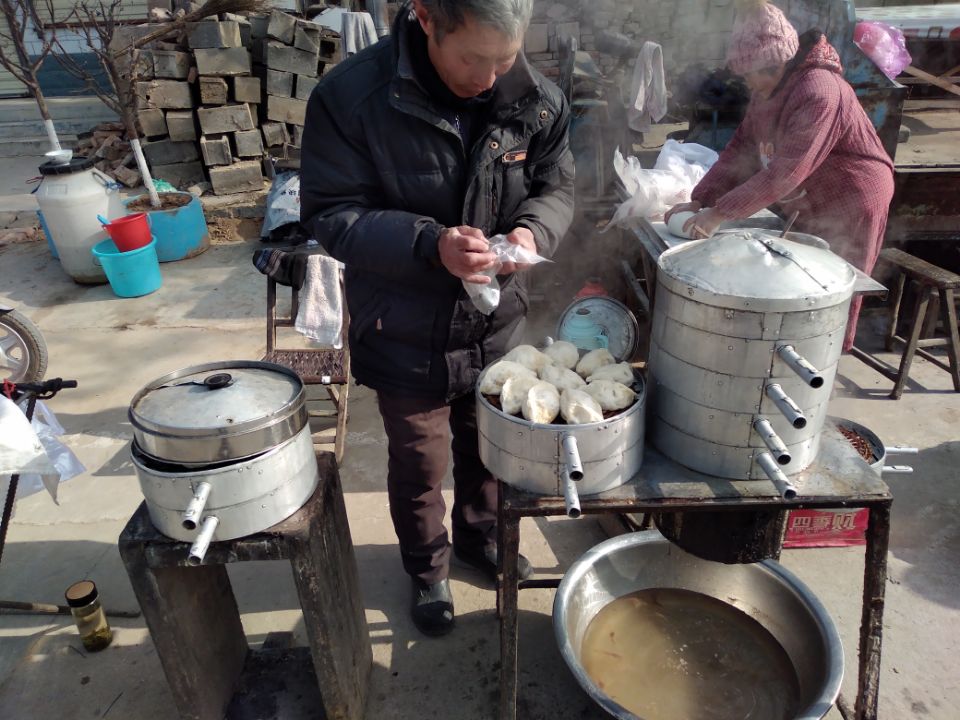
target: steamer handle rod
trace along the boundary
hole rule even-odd
[[[756,456],[757,462],[767,475],[781,497],[786,500],[792,500],[796,498],[797,494],[796,488],[790,481],[780,468],[777,463],[769,452],[762,452]]]
[[[584,475],[576,439],[572,434],[564,434],[561,439],[561,449],[563,457],[561,480],[567,516],[577,519],[582,514],[576,482],[582,479]]]

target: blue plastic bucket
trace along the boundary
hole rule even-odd
[[[46,239],[51,254],[54,258],[59,259],[59,256],[56,247],[53,242],[52,235],[48,227],[41,211],[37,209],[37,214],[41,227]]]
[[[101,265],[112,289],[117,296],[129,298],[150,294],[160,288],[162,280],[156,249],[158,242],[154,239],[147,245],[129,252],[120,252],[112,240],[101,241],[92,248],[95,263]]]
[[[188,193],[175,193],[190,197],[190,202],[182,207],[169,210],[146,210],[150,225],[151,233],[157,243],[157,255],[160,263],[181,260],[199,255],[209,247],[209,234],[200,200]],[[140,197],[130,199],[127,204],[134,202]]]

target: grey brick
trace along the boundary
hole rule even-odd
[[[293,125],[291,128],[291,141],[293,145],[297,147],[301,147],[302,145],[304,131],[304,127],[301,125]]]
[[[172,80],[153,80],[153,81],[137,83],[137,93],[140,100],[140,106],[144,108],[177,109],[191,109],[193,105],[189,84],[185,82]]]
[[[199,77],[199,87],[201,103],[205,105],[225,105],[228,101],[228,86],[226,80],[220,77]]]
[[[287,130],[286,124],[281,122],[263,122],[261,127],[266,145],[271,147],[276,146],[281,146],[290,140]]]
[[[297,20],[294,16],[278,10],[273,9],[269,17],[267,32],[267,37],[272,38],[288,45],[294,44],[295,30],[297,24]]]
[[[137,115],[142,132],[147,137],[167,135],[167,125],[163,111],[159,109],[148,109],[139,110]]]
[[[263,146],[260,131],[255,129],[254,130],[237,132],[233,135],[236,147],[237,155],[242,158],[247,157],[260,157],[263,153]]]
[[[549,26],[545,23],[530,24],[525,37],[524,50],[526,54],[544,53],[549,50]]]
[[[151,172],[155,180],[165,180],[179,189],[183,189],[195,183],[205,181],[203,167],[199,161],[158,165],[151,164]]]
[[[238,76],[233,79],[234,87],[234,100],[237,102],[245,102],[257,104],[261,102],[261,80],[257,77]]]
[[[202,133],[205,135],[253,129],[254,125],[249,107],[245,104],[233,105],[209,108],[200,108],[197,112]]]
[[[312,91],[319,82],[319,79],[315,77],[310,77],[302,75],[298,75],[296,81],[296,99],[308,100]]]
[[[228,166],[210,168],[210,179],[214,193],[219,195],[258,190],[263,189],[263,179],[260,161],[252,160],[239,162]]]
[[[237,48],[215,49],[198,49],[194,53],[198,70],[201,75],[225,76],[236,75],[249,75],[251,71],[251,61],[250,54],[245,48],[239,47]]]
[[[220,18],[225,21],[235,22],[239,25],[239,29],[241,41],[241,46],[245,47],[249,47],[252,39],[252,25],[248,18],[232,13],[223,13]]]
[[[295,32],[293,45],[298,49],[316,54],[319,54],[320,46],[320,27],[305,21],[298,21]]]
[[[289,97],[293,96],[293,92],[294,74],[278,70],[266,69],[266,84],[267,94],[279,97]]]
[[[215,138],[207,137],[200,138],[200,146],[203,157],[204,164],[209,167],[214,166],[229,165],[233,162],[229,138],[226,134]]]
[[[141,144],[145,156],[150,165],[161,164],[181,163],[196,160],[198,156],[196,145],[191,142],[175,142],[168,140],[161,140]]]
[[[265,63],[268,68],[304,75],[317,76],[318,55],[290,47],[274,41],[267,41]]]
[[[272,96],[268,96],[267,101],[267,115],[268,119],[280,122],[288,122],[297,125],[304,125],[307,102],[293,98],[283,98]]]
[[[158,78],[187,79],[191,63],[190,54],[182,52],[154,50],[152,51],[154,70],[154,77]]]
[[[239,23],[226,21],[222,22],[210,20],[188,24],[188,43],[191,48],[196,49],[242,48],[242,42]]]
[[[338,34],[328,31],[321,34],[321,41],[319,59],[327,65],[334,65],[342,59],[341,46],[341,39]]]
[[[189,111],[168,111],[166,118],[166,123],[169,130],[170,139],[174,141],[196,141],[197,137],[197,131],[193,112]]]

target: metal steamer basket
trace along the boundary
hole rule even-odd
[[[689,243],[665,252],[660,259],[649,365],[652,442],[668,457],[695,470],[716,476],[741,479],[770,479],[785,498],[796,493],[788,477],[806,468],[815,458],[840,355],[856,273],[844,260],[814,244],[786,240],[760,230],[739,230],[720,234],[709,240]]]
[[[624,411],[600,422],[584,424],[538,424],[505,413],[493,405],[479,391],[482,375],[476,390],[480,458],[492,474],[506,483],[532,493],[564,496],[568,516],[580,516],[579,496],[597,494],[624,484],[640,470],[643,458],[645,415],[645,383],[636,373],[632,389],[637,393],[636,402]],[[579,311],[587,311],[598,328],[597,336],[603,338],[602,347],[607,347],[619,362],[630,358],[635,351],[637,339],[636,320],[626,307],[609,298],[589,298],[572,304],[561,316],[558,336],[574,340],[563,332],[568,320]]]
[[[152,522],[164,535],[191,543],[189,563],[200,565],[211,541],[233,539],[264,530],[292,515],[314,494],[319,478],[305,403],[305,390],[297,374],[281,366],[262,362],[237,361],[200,365],[173,372],[145,386],[133,399],[128,413],[135,433],[131,453]]]

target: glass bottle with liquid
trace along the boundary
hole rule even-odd
[[[65,591],[65,597],[77,626],[84,648],[92,653],[106,648],[111,643],[113,636],[112,632],[100,603],[98,590],[92,581],[85,580],[73,584]]]

